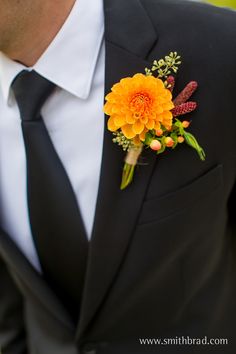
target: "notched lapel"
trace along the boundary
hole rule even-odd
[[[136,169],[134,182],[125,190],[120,191],[120,184],[125,154],[120,147],[112,143],[112,135],[105,126],[103,154],[99,191],[88,265],[86,281],[79,325],[77,334],[78,338],[82,335],[88,325],[98,310],[116,277],[124,259],[130,242],[146,191],[156,160],[156,155],[144,152],[143,157],[144,164]],[[145,68],[151,64],[144,59],[157,40],[152,26],[139,2],[135,0],[125,1],[115,0],[107,1],[105,10],[106,18],[106,71],[105,86],[106,94],[110,91],[111,87],[122,78],[133,75],[138,72],[144,72]],[[132,16],[129,21],[136,17],[134,29],[131,24],[123,22],[132,11]],[[140,23],[145,27],[139,28]]]
[[[26,258],[17,247],[10,237],[0,229],[0,253],[2,257],[13,272],[17,275],[30,291],[56,319],[60,321],[63,325],[67,327],[72,331],[74,331],[74,326],[68,314],[64,308],[56,297],[46,284],[42,277],[40,275],[33,267]]]
[[[141,58],[146,58],[156,42],[157,42],[158,38],[157,34],[152,24],[148,15],[144,9],[140,0],[104,0],[105,26],[105,36],[107,41],[111,42],[133,54]]]

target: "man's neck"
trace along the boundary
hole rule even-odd
[[[44,52],[50,44],[57,34],[63,25],[70,13],[76,0],[68,0],[66,1],[57,1],[59,2],[58,6],[49,6],[49,7],[42,16],[38,16],[38,20],[37,23],[31,23],[31,28],[24,32],[24,37],[23,35],[20,41],[18,37],[17,46],[16,44],[10,53],[5,53],[13,60],[19,62],[29,67],[33,66]]]

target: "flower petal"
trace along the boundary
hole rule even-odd
[[[145,141],[147,131],[149,130],[145,129],[143,131],[139,136],[139,137],[141,141]]]
[[[155,125],[154,129],[157,131],[161,128],[161,126],[160,122],[156,122]],[[157,135],[158,135],[158,134],[157,133]]]
[[[129,114],[127,114],[125,118],[126,118],[126,122],[129,124],[134,124],[136,120],[133,116],[133,114],[131,113]]]
[[[124,116],[123,116],[118,115],[114,116],[114,124],[119,128],[126,124],[126,120],[125,120]]]
[[[136,135],[133,130],[132,127],[132,125],[127,124],[122,127],[121,128],[122,131],[124,135],[127,139],[131,139],[135,137]]]
[[[144,124],[142,123],[138,120],[139,121],[137,121],[134,123],[132,128],[135,134],[141,134],[144,129]]]
[[[156,108],[155,113],[159,115],[160,114],[162,114],[164,110],[162,106],[163,105],[158,105]]]
[[[111,115],[112,109],[112,104],[110,102],[106,102],[106,104],[105,104],[103,109],[105,114],[107,115]]]
[[[140,142],[141,144],[140,140],[140,136],[136,135],[133,139],[133,144],[138,145],[136,146],[140,146]]]
[[[174,108],[174,105],[172,101],[170,101],[168,102],[164,104],[163,103],[163,107],[164,111],[166,111],[170,110]]]
[[[116,131],[118,128],[115,124],[114,122],[114,118],[112,117],[110,117],[108,121],[108,125],[107,123],[108,127],[108,130],[112,132]]]
[[[168,111],[164,111],[166,112],[163,112],[162,116],[163,118],[163,120],[168,120],[172,119],[173,115],[172,116],[172,112]]]
[[[145,117],[145,116],[141,118],[140,117],[140,121],[145,125],[147,124],[149,119],[147,118],[149,117]]]
[[[155,125],[155,121],[151,119],[146,123],[146,128],[150,130],[152,130],[153,129]]]

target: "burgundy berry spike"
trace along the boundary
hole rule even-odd
[[[196,81],[192,81],[190,82],[189,82],[180,94],[175,98],[173,102],[174,102],[175,106],[178,106],[188,101],[188,100],[193,94],[196,90],[198,86],[198,83]]]
[[[176,117],[187,114],[193,111],[197,108],[197,104],[196,102],[192,102],[188,101],[190,102],[183,103],[179,105],[175,106],[175,107],[172,111],[173,117]]]
[[[172,92],[173,92],[175,84],[175,80],[174,76],[169,76],[167,79],[167,83],[168,89]]]

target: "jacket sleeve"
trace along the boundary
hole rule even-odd
[[[0,257],[0,354],[27,354],[26,343],[26,339],[24,326],[23,311],[23,300],[21,295],[10,275],[5,264]]]

